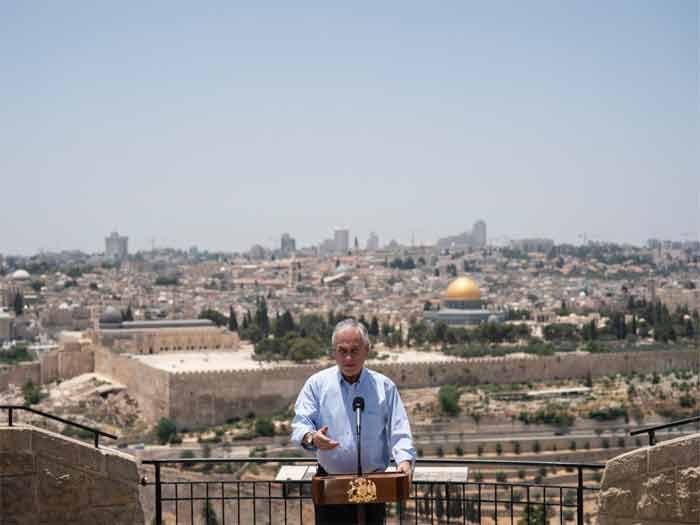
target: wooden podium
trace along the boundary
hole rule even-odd
[[[394,502],[409,499],[409,476],[402,472],[378,472],[369,474],[364,474],[360,477],[351,474],[318,476],[312,477],[312,501],[317,505],[380,503]]]

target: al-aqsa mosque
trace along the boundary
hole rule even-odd
[[[489,322],[494,323],[503,322],[505,318],[505,313],[488,310],[482,301],[480,288],[475,281],[465,276],[461,276],[450,283],[438,309],[424,310],[424,319],[433,322],[443,322],[449,325],[476,325]]]

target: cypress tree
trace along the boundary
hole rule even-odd
[[[20,316],[23,315],[24,309],[24,302],[23,295],[19,292],[17,292],[15,296],[14,303],[14,309],[16,316]]]
[[[235,312],[233,306],[231,305],[229,310],[228,327],[231,332],[237,332],[238,330],[238,324]]]
[[[270,330],[270,323],[268,314],[267,303],[264,297],[258,297],[258,305],[255,316],[255,320],[260,330],[263,335],[268,335]]]
[[[281,318],[281,322],[283,326],[284,330],[284,334],[295,331],[295,325],[293,317],[289,310],[285,310]]]
[[[380,331],[379,324],[378,320],[376,316],[373,316],[370,326],[368,331],[369,335],[376,337],[379,335]]]

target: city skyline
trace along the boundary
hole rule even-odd
[[[24,254],[75,249],[99,253],[106,233],[116,230],[128,236],[132,252],[165,245],[185,249],[194,244],[213,251],[247,251],[252,244],[277,245],[280,233],[288,231],[302,247],[332,236],[333,226],[345,223],[362,246],[372,230],[386,243],[393,239],[404,244],[433,244],[442,236],[463,233],[480,216],[488,222],[490,240],[531,237],[578,244],[583,239],[644,244],[647,238],[698,239],[700,220],[698,161],[698,3],[680,0],[672,3],[622,1],[609,5],[541,1],[526,7],[515,2],[452,4],[438,6],[357,4],[352,8],[242,8],[214,2],[205,7],[167,4],[109,6],[4,4],[0,9],[0,44],[14,52],[0,56],[0,67],[9,73],[0,87],[5,106],[0,134],[0,170],[3,190],[1,254]]]

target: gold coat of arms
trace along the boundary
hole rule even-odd
[[[348,496],[348,501],[351,503],[369,503],[377,500],[377,488],[374,482],[365,478],[356,478],[351,481],[347,492]]]

